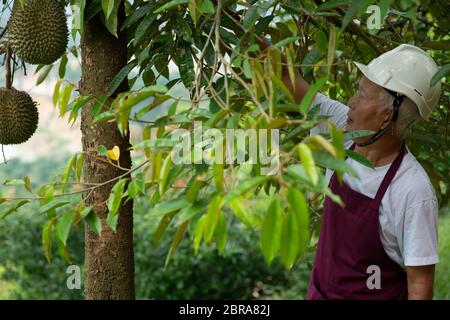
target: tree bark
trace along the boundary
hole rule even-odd
[[[102,233],[99,237],[87,226],[85,233],[85,299],[134,299],[134,262],[133,239],[133,202],[129,201],[120,207],[118,225],[115,233],[107,224],[106,219],[108,213],[107,202],[111,190],[115,181],[95,190],[85,199],[86,205],[93,205],[94,210],[101,220],[102,224]],[[81,40],[82,70],[82,75],[80,83],[80,94],[98,97],[105,96],[109,85],[114,76],[127,64],[127,45],[126,36],[123,32],[119,32],[119,38],[115,38],[104,26],[97,16],[84,24],[84,33]],[[118,130],[115,122],[92,125],[93,118],[92,113],[93,103],[89,103],[82,109],[81,118],[82,141],[85,158],[83,165],[85,181],[91,183],[98,183],[107,181],[124,173],[119,169],[98,159],[98,146],[103,145],[110,149],[117,145],[120,149],[120,165],[125,168],[131,168],[129,135],[123,137]],[[128,90],[128,84],[125,79],[115,94]],[[124,17],[123,3],[119,9],[119,30]],[[108,101],[102,110],[108,109],[111,101]]]

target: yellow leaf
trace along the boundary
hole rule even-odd
[[[111,160],[115,160],[115,161],[119,160],[120,156],[120,148],[118,146],[114,146],[113,149],[107,151],[108,156]]]
[[[306,144],[301,143],[298,145],[298,149],[299,157],[307,174],[311,181],[314,186],[317,185],[318,179],[318,173],[312,153],[310,149]]]
[[[319,135],[315,135],[310,138],[313,140],[323,147],[325,150],[329,152],[332,156],[337,157],[337,153],[333,145],[327,140],[323,137]]]

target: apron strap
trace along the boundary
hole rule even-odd
[[[400,166],[404,156],[406,153],[406,149],[405,142],[403,142],[400,152],[397,156],[394,161],[390,166],[386,174],[383,179],[381,184],[377,192],[375,199],[378,203],[381,203],[385,193],[387,190],[391,182],[395,176],[397,171]]]

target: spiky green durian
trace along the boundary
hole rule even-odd
[[[12,89],[0,88],[0,144],[6,145],[13,144],[20,144],[28,140],[35,133],[38,123],[38,111],[36,105],[28,93]]]
[[[8,26],[8,32],[11,40],[13,52],[24,61],[31,64],[50,64],[54,62],[62,56],[66,50],[68,41],[68,28],[63,4],[56,0],[26,0],[23,7],[18,0],[14,1],[13,11]]]

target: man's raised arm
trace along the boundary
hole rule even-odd
[[[282,80],[290,92],[293,94],[295,103],[300,103],[306,94],[309,89],[309,85],[302,76],[299,71],[296,70],[296,77],[295,82],[293,85],[289,75],[288,68],[285,57],[282,54]],[[257,37],[257,39],[260,46],[262,50],[266,49],[272,44],[263,36]]]

